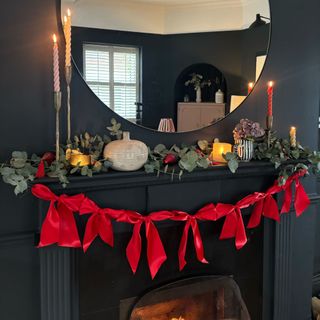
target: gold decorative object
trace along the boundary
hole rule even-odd
[[[59,118],[61,107],[61,92],[54,92],[54,105],[56,113],[56,161],[59,161],[60,159],[60,116]]]
[[[266,128],[267,139],[268,147],[272,146],[271,145],[271,136],[273,125],[273,116],[268,115],[266,119],[266,124],[267,130]]]
[[[70,65],[65,67],[65,74],[67,86],[67,141],[69,145],[71,142],[71,90],[70,88],[72,76],[72,66]]]
[[[91,156],[89,155],[85,155],[81,153],[76,153],[78,154],[73,153],[70,155],[70,159],[69,161],[71,165],[71,166],[75,167],[77,166],[81,167],[88,166],[91,164]]]
[[[212,156],[212,160],[215,162],[225,163],[228,162],[224,159],[223,154],[225,154],[229,152],[232,152],[232,145],[228,143],[213,142]]]

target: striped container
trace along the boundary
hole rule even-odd
[[[242,139],[237,139],[239,140],[235,140],[235,144],[234,149],[235,152],[238,156],[241,161],[248,162],[253,158],[254,150],[254,145],[252,140]]]

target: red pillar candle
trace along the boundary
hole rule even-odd
[[[254,84],[255,83],[251,82],[249,83],[248,84],[248,95],[252,92],[254,85]]]
[[[268,91],[267,89],[268,97],[268,112],[267,114],[270,118],[273,114],[273,91],[274,83],[273,81],[269,81],[268,84]]]
[[[54,42],[53,49],[53,65],[54,83],[54,92],[60,92],[60,83],[59,64],[59,53],[57,39],[56,35],[54,33],[53,38],[53,44]]]

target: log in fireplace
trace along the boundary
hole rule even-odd
[[[223,320],[250,320],[249,314],[241,295],[239,287],[231,277],[204,276],[187,279],[171,283],[151,291],[142,297],[135,305],[129,317],[123,311],[120,320],[191,320],[208,319]],[[126,301],[121,301],[121,308],[125,309]]]

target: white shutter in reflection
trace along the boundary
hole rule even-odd
[[[135,102],[140,101],[139,94],[139,48],[86,44],[84,47],[84,75],[88,84],[94,93],[108,106],[121,116],[129,120],[136,120],[136,107]]]

